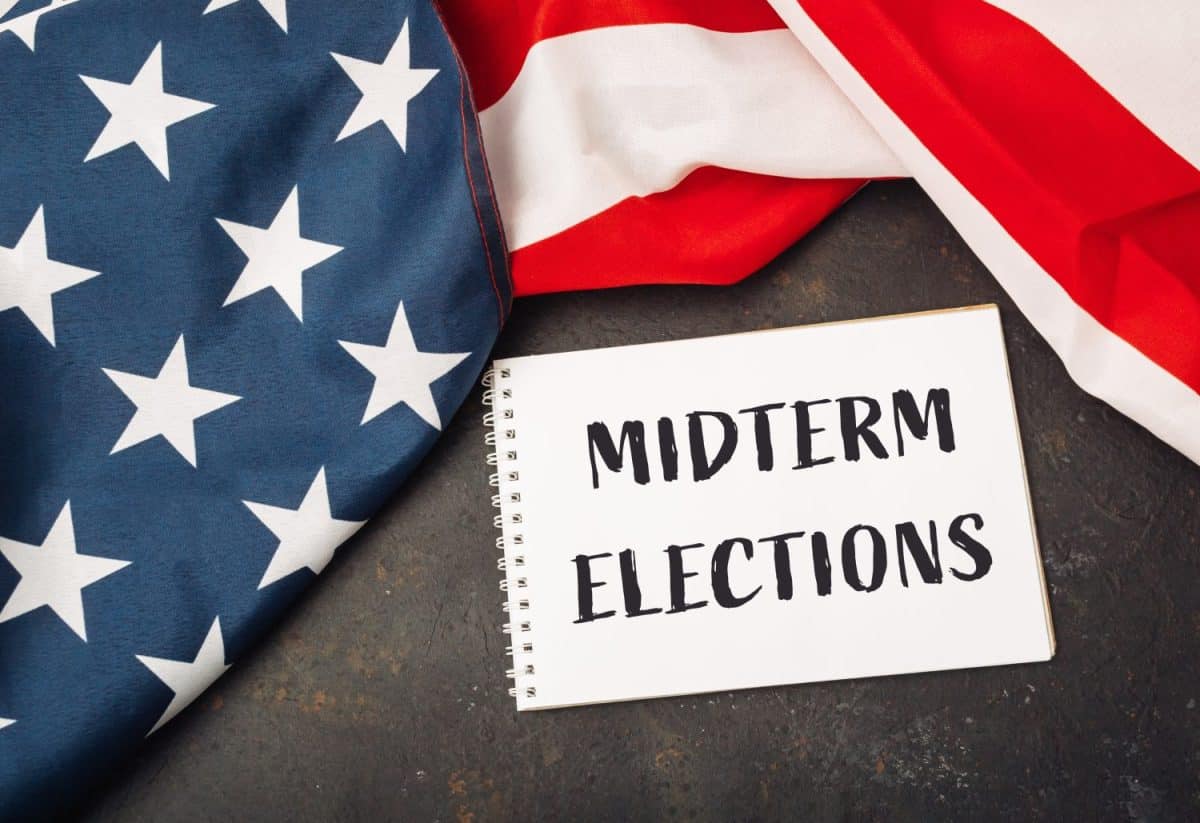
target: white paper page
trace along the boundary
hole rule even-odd
[[[1053,655],[1054,641],[1027,488],[998,311],[993,305],[966,309],[672,342],[497,360],[495,394],[498,467],[519,710],[833,679],[1047,660]],[[725,411],[735,424],[737,441],[727,462],[706,480],[695,480],[688,413]],[[868,427],[886,458],[849,428],[860,459],[849,461],[840,420],[844,404],[859,423],[869,410],[867,401],[838,401],[856,395],[878,401],[881,420]],[[928,555],[932,520],[940,569],[920,570],[911,550],[898,548],[897,524],[912,523]],[[625,421],[644,422],[648,479],[636,483],[630,444],[619,442]],[[642,610],[661,609],[658,613],[629,616],[618,555],[632,549]],[[763,471],[754,414],[738,411],[776,402],[785,406],[763,412],[769,427],[772,468]],[[684,595],[678,607],[706,600],[707,605],[671,613],[670,545],[701,545],[676,551]],[[673,426],[679,476],[666,481],[658,421],[666,416]],[[603,422],[615,446],[625,445],[622,467],[615,470],[604,460],[601,431],[589,442],[588,425]],[[873,532],[858,528],[850,564],[844,561],[843,536],[856,525],[872,526],[882,539],[884,563],[876,570]],[[897,434],[894,391],[909,391],[928,428],[901,415]],[[720,420],[699,416],[708,461],[717,453],[723,434]],[[580,567],[589,574],[592,607],[585,616],[616,613],[581,622]],[[829,563],[828,594],[821,594],[822,551],[813,549],[813,532],[824,534]],[[949,425],[926,405],[931,389],[945,389]],[[714,564],[714,548],[731,537],[751,540],[751,558],[739,541]],[[775,534],[801,532],[806,535],[784,541],[785,559],[777,562]],[[812,460],[833,457],[831,462],[794,468],[810,444]],[[808,412],[808,426],[797,423],[796,401]]]

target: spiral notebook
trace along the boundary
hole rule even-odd
[[[660,343],[496,360],[485,379],[493,485],[514,697],[521,710],[849,678],[1049,660],[1054,652],[1054,635],[1028,491],[998,309],[987,306]]]

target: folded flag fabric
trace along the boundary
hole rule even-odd
[[[771,0],[774,7],[927,191],[1064,360],[1075,381],[1200,462],[1200,173],[1200,7],[1186,0],[1165,0],[1150,4],[958,0],[863,0],[851,3],[816,0]]]
[[[71,801],[229,668],[410,473],[473,385],[510,306],[512,288],[465,77],[435,9],[425,0],[364,0],[350,7],[332,0],[56,0],[39,4],[0,0],[0,451],[0,820],[45,814]]]
[[[1200,462],[1200,118],[1200,6],[1190,0],[1162,0],[1150,3],[1014,0],[771,0],[772,5],[942,210],[1062,358],[1073,378],[1086,390],[1110,403],[1195,461]]]
[[[733,3],[710,0],[644,0],[616,3],[605,0],[442,0],[443,10],[472,82],[509,245],[517,295],[644,283],[731,283],[759,269],[859,189],[866,178],[908,176],[901,163],[764,1]]]

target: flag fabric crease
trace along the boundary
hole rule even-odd
[[[1200,10],[1193,3],[1164,0],[1146,5],[1070,2],[1049,5],[1021,0],[954,2],[770,0],[798,38],[860,110],[1054,348],[1079,386],[1114,406],[1195,461],[1200,457],[1200,218]]]

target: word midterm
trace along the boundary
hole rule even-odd
[[[906,439],[926,440],[932,425],[936,427],[938,448],[945,453],[956,449],[948,389],[929,389],[922,409],[910,390],[895,390],[890,399],[890,421],[883,425],[883,404],[873,397],[859,396],[767,403],[738,410],[737,417],[725,411],[696,411],[686,414],[687,441],[694,482],[707,481],[728,464],[739,444],[741,425],[751,424],[758,469],[765,472],[775,469],[775,423],[790,407],[795,441],[795,469],[806,469],[834,462],[837,444],[845,461],[857,462],[866,451],[878,459],[905,455]],[[634,482],[645,485],[651,481],[645,422],[640,420],[624,421],[616,441],[608,425],[600,420],[588,425],[586,431],[593,490],[601,487],[600,464],[613,473],[623,471],[628,458]],[[675,422],[669,417],[660,417],[656,424],[661,477],[666,482],[676,481],[680,474]],[[712,442],[712,426],[705,428],[704,420],[714,420],[720,427],[719,441]],[[836,441],[826,429],[836,422],[840,436]],[[884,441],[884,436],[893,443],[890,452]]]

